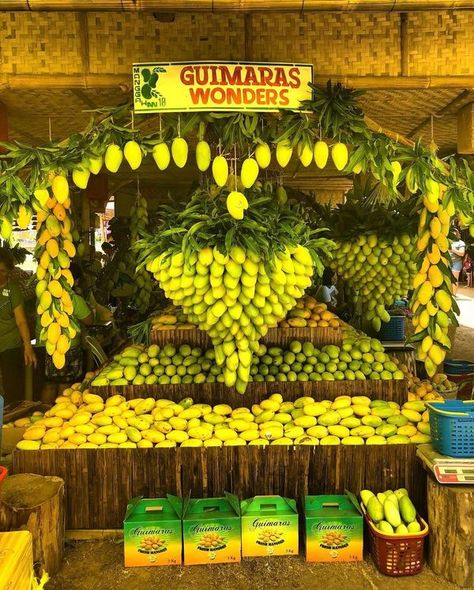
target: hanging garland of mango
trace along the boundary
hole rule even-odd
[[[131,222],[131,246],[135,245],[138,241],[141,235],[146,232],[148,224],[148,207],[147,200],[138,192],[135,204],[134,204],[130,212]],[[153,286],[151,275],[143,268],[137,268],[135,272],[135,281],[137,289],[134,296],[134,303],[136,307],[140,312],[144,313],[148,310],[150,303],[150,298]]]
[[[281,111],[278,116],[252,113],[222,113],[167,114],[159,117],[159,129],[147,135],[139,129],[145,118],[130,118],[130,103],[113,109],[102,109],[83,133],[74,135],[62,142],[53,142],[43,147],[32,147],[16,142],[0,144],[8,152],[0,156],[0,200],[1,236],[8,239],[14,218],[24,221],[38,205],[33,196],[36,189],[49,187],[56,177],[63,196],[70,174],[74,183],[82,190],[86,187],[91,173],[98,174],[104,165],[109,172],[116,173],[125,157],[132,170],[139,169],[144,155],[151,153],[160,171],[167,170],[172,158],[178,168],[183,168],[190,159],[187,138],[199,136],[195,162],[200,171],[205,172],[210,168],[216,184],[222,188],[229,179],[229,162],[233,162],[234,187],[226,198],[227,210],[237,221],[249,213],[249,192],[261,171],[269,167],[274,153],[283,174],[293,154],[297,155],[302,166],[307,166],[314,160],[317,167],[324,168],[330,156],[338,170],[348,173],[370,173],[384,188],[384,202],[404,199],[398,190],[408,178],[417,178],[412,187],[417,191],[424,190],[429,177],[445,186],[456,211],[474,219],[474,185],[467,165],[459,165],[451,158],[447,164],[438,159],[432,151],[419,143],[414,147],[401,145],[369,127],[357,103],[359,93],[329,83],[326,89],[314,88],[313,100],[303,103],[301,111]],[[61,365],[65,345],[62,339],[58,350],[59,335],[67,334],[53,327],[48,351],[56,352],[56,362]],[[59,282],[63,292],[69,293],[70,286],[52,262],[47,264],[48,280]],[[67,304],[56,313],[74,311]],[[427,286],[422,293],[422,301],[426,299]],[[454,310],[452,295],[447,294]],[[431,356],[439,358],[435,348]],[[424,348],[431,350],[426,339]],[[62,300],[62,294],[53,301]],[[419,266],[424,262],[420,255]],[[58,242],[58,250],[64,250]]]

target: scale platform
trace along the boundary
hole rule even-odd
[[[418,445],[417,455],[427,469],[431,471],[439,483],[444,484],[461,484],[474,485],[474,458],[463,459],[450,457],[440,454],[434,450],[431,444]]]

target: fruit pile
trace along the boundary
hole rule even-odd
[[[29,416],[15,420],[12,422],[8,422],[3,424],[2,428],[6,429],[15,428],[24,428],[29,427],[33,425],[44,417],[44,413],[39,411],[35,411]]]
[[[327,309],[326,303],[320,303],[313,297],[305,295],[302,299],[298,300],[294,308],[289,311],[285,319],[279,323],[279,327],[330,327],[337,328],[345,324],[339,319],[337,315]]]
[[[131,247],[135,244],[143,232],[146,231],[148,224],[148,207],[146,199],[138,193],[135,205],[131,209],[130,213],[131,221]],[[137,288],[135,293],[134,302],[135,306],[140,312],[144,313],[148,310],[150,303],[150,298],[153,287],[152,280],[145,268],[137,268],[135,272],[135,283]]]
[[[361,500],[369,516],[379,531],[385,535],[406,536],[410,534],[415,534],[421,532],[421,526],[417,519],[417,515],[416,510],[405,488],[401,488],[394,491],[390,490],[375,494],[369,490],[363,490],[360,492]]]
[[[208,333],[215,348],[215,358],[218,365],[223,367],[224,382],[229,387],[235,386],[240,393],[244,393],[249,379],[253,352],[258,351],[258,341],[272,327],[276,327],[312,283],[313,274],[322,272],[323,268],[318,252],[327,254],[332,245],[326,238],[313,239],[315,233],[298,219],[298,208],[279,207],[271,196],[256,192],[252,209],[244,221],[238,223],[222,211],[224,193],[218,198],[200,188],[187,204],[174,210],[168,207],[163,225],[156,228],[156,235],[141,241],[142,254],[147,269],[153,274],[168,298],[177,306],[181,306],[189,321]]]
[[[77,251],[73,243],[72,225],[69,213],[71,202],[67,177],[57,174],[52,180],[52,196],[47,188],[37,189],[34,193],[34,201],[37,212],[37,245],[34,253],[38,261],[36,293],[37,297],[37,312],[40,317],[41,329],[40,340],[45,343],[46,352],[50,355],[56,368],[61,369],[65,366],[65,356],[69,349],[71,340],[75,337],[79,327],[73,316],[74,310],[71,296],[74,279],[69,269],[71,262]]]
[[[392,306],[397,299],[406,295],[411,288],[414,275],[416,274],[417,266],[414,259],[415,249],[415,239],[407,234],[403,234],[390,240],[382,238],[374,233],[367,235],[362,235],[349,241],[343,241],[338,244],[331,266],[337,272],[338,276],[345,280],[354,294],[354,302],[363,318],[370,322],[376,331],[380,330],[382,321],[387,322],[391,319],[386,308]]]
[[[417,250],[422,256],[422,264],[413,280],[414,291],[412,298],[413,322],[415,335],[410,339],[418,343],[417,354],[419,360],[424,361],[426,372],[430,377],[435,374],[438,366],[442,363],[451,344],[448,335],[448,328],[450,323],[457,325],[456,314],[460,312],[452,294],[452,277],[450,268],[449,243],[448,236],[451,218],[454,213],[454,203],[444,188],[432,179],[427,180],[423,200],[424,208],[420,216],[418,233]]]
[[[197,326],[188,322],[186,316],[182,311],[181,308],[170,305],[165,308],[165,309],[158,312],[152,317],[152,330],[156,330],[160,331],[167,330],[188,330],[193,329]]]
[[[456,384],[449,381],[447,376],[441,373],[434,375],[431,380],[422,380],[411,372],[406,365],[402,364],[398,359],[394,358],[394,361],[403,373],[408,384],[408,401],[414,401],[418,400],[429,401],[441,401],[445,398],[440,394],[447,391],[451,391],[456,388]]]
[[[294,382],[348,380],[399,380],[404,378],[403,373],[385,352],[379,340],[354,336],[346,336],[341,347],[334,345],[326,345],[319,349],[309,342],[292,341],[288,348],[260,345],[250,361],[248,380],[256,382]],[[162,348],[155,344],[148,347],[139,344],[135,344],[127,347],[102,369],[91,384],[95,387],[114,385],[141,385],[193,383],[226,383],[225,371],[216,362],[216,352],[212,349],[204,351],[200,348],[184,344],[178,348],[170,343]]]
[[[428,415],[422,402],[406,402],[401,409],[397,403],[370,399],[364,396],[341,396],[332,401],[327,400],[318,402],[311,397],[302,397],[293,402],[285,401],[280,394],[275,394],[250,408],[242,407],[234,409],[226,404],[211,405],[196,403],[189,397],[177,403],[164,399],[136,399],[128,401],[118,394],[105,400],[87,391],[68,390],[42,418],[25,431],[23,439],[17,446],[20,450],[88,448],[139,448],[188,446],[286,445],[304,444],[309,445],[372,445],[422,443],[430,442]]]

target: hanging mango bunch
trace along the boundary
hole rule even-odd
[[[323,265],[320,257],[328,258],[333,245],[331,241],[317,235],[323,230],[311,230],[301,219],[299,208],[294,205],[280,206],[266,184],[265,191],[249,191],[249,208],[244,219],[238,220],[227,212],[228,189],[198,189],[185,205],[164,208],[163,222],[155,230],[155,234],[138,242],[142,262],[154,276],[167,296],[176,305],[180,305],[190,321],[206,331],[212,339],[218,365],[223,366],[225,383],[243,394],[249,379],[253,353],[258,350],[260,337],[264,336],[269,328],[277,325],[311,284],[313,275],[322,275]]]
[[[37,297],[37,309],[41,326],[40,341],[45,343],[46,351],[50,355],[56,368],[61,369],[65,366],[65,356],[71,345],[71,341],[76,335],[79,327],[73,317],[74,311],[72,296],[72,288],[74,284],[74,278],[69,268],[76,251],[73,241],[70,213],[71,202],[67,177],[61,173],[52,178],[51,191],[46,188],[38,188],[34,193],[34,201],[37,212],[37,244],[35,255],[38,261],[36,293]]]
[[[148,222],[148,209],[147,200],[138,192],[135,205],[131,209],[130,213],[131,221],[131,247],[137,242],[143,231],[147,230]],[[134,296],[134,302],[137,308],[140,312],[144,313],[148,310],[150,303],[150,298],[153,287],[152,282],[152,278],[145,268],[141,267],[136,269],[135,278],[137,289]]]
[[[445,186],[440,184],[431,177],[425,182],[422,199],[423,208],[420,214],[417,247],[421,261],[419,271],[414,278],[413,285],[414,290],[412,299],[413,321],[415,336],[411,339],[417,342],[417,358],[423,361],[428,375],[433,376],[436,372],[438,366],[442,363],[451,344],[447,334],[449,325],[457,325],[456,314],[459,310],[452,293],[452,277],[448,250],[450,246],[448,238],[451,218],[455,212],[454,203]]]

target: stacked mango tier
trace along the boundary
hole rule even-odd
[[[364,396],[340,396],[333,401],[326,400],[318,402],[311,397],[301,397],[293,402],[284,400],[281,394],[274,394],[254,406],[233,408],[226,404],[211,405],[193,402],[192,398],[185,398],[178,403],[165,399],[135,399],[128,401],[118,394],[105,400],[89,392],[70,389],[57,399],[55,404],[44,416],[25,431],[24,438],[17,446],[22,450],[55,449],[140,448],[165,447],[210,447],[256,445],[375,445],[421,443],[430,442],[430,428],[424,403],[419,401],[406,402],[401,408],[397,403],[370,399]]]
[[[310,342],[292,341],[287,348],[261,345],[252,358],[249,380],[256,382],[293,382],[351,380],[381,380],[404,379],[404,374],[384,351],[382,344],[377,339],[355,336],[347,336],[341,346],[333,345],[326,345],[319,349]],[[128,346],[100,371],[91,384],[95,387],[114,385],[155,385],[225,382],[223,367],[216,365],[214,349],[205,350],[185,344],[178,347],[170,344],[161,348],[156,344],[146,347],[137,344]],[[227,365],[233,361],[230,357],[225,360]]]

